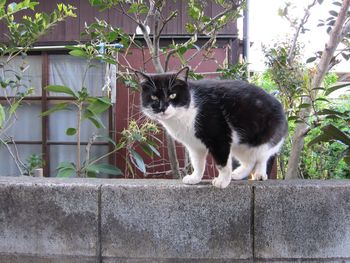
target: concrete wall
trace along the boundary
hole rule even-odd
[[[159,262],[163,263],[192,262],[243,262],[350,262],[350,181],[300,181],[234,182],[226,189],[222,190],[214,188],[208,183],[195,186],[187,186],[175,180],[121,180],[69,179],[13,177],[0,177],[0,262],[15,263],[29,262],[38,263],[81,263],[90,262],[105,263],[120,262],[124,263]]]

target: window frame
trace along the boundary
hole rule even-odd
[[[41,50],[28,52],[28,56],[35,55],[40,55],[41,57],[42,68],[41,91],[41,96],[28,96],[23,99],[23,102],[28,102],[33,101],[41,103],[41,112],[48,111],[50,102],[61,101],[70,101],[74,99],[67,96],[50,96],[48,92],[44,88],[50,84],[49,69],[50,62],[49,59],[49,55],[68,55],[68,51],[56,49],[57,50]],[[43,173],[45,177],[50,177],[50,146],[55,145],[76,145],[76,141],[54,141],[49,139],[49,134],[50,120],[49,116],[41,116],[41,141],[27,140],[14,140],[15,145],[41,145],[42,153],[44,162],[43,169]],[[112,107],[109,108],[107,114],[108,121],[107,128],[109,137],[116,141],[115,124],[115,103],[113,103]],[[108,151],[111,152],[114,148],[113,143],[105,141],[107,142],[95,142],[94,146],[108,146]],[[108,163],[114,165],[116,164],[116,152],[107,157],[108,159]],[[0,96],[0,102],[3,102],[7,99],[3,96]],[[81,141],[81,145],[87,145],[89,141]]]

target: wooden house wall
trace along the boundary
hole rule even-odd
[[[36,12],[45,12],[50,13],[55,8],[57,3],[61,3],[70,4],[76,7],[77,18],[69,18],[65,21],[58,24],[52,31],[52,32],[40,39],[39,44],[45,45],[46,44],[55,45],[80,40],[80,33],[83,32],[85,23],[89,24],[95,21],[95,17],[99,19],[103,19],[114,26],[121,27],[126,32],[131,34],[135,33],[136,28],[136,24],[129,18],[120,14],[117,10],[112,9],[101,12],[96,8],[90,6],[88,0],[38,0],[39,4],[36,9]],[[164,30],[164,36],[184,36],[189,34],[185,30],[185,25],[188,21],[187,11],[187,1],[180,0],[176,1],[169,0],[164,8],[167,14],[176,9],[180,11],[177,18],[170,22]],[[236,23],[232,22],[221,31],[220,34],[231,37],[235,37],[237,33]],[[205,14],[209,16],[214,16],[221,11],[220,7],[208,0]],[[0,24],[0,41],[5,42],[6,38],[4,34],[7,30],[4,24]],[[22,17],[23,14],[33,14],[33,11],[24,11],[19,13]]]

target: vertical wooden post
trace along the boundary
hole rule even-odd
[[[44,175],[45,177],[49,177],[50,167],[50,155],[48,143],[49,127],[49,117],[47,116],[43,116],[41,122],[42,120],[42,151],[44,162]],[[41,104],[42,112],[44,112],[48,110],[48,106],[47,93],[45,89],[44,89],[48,84],[49,86],[49,62],[48,53],[43,51],[42,56],[42,95]]]

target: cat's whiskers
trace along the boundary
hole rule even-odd
[[[152,77],[150,78],[152,86],[151,86],[155,91],[157,89],[156,85]]]

